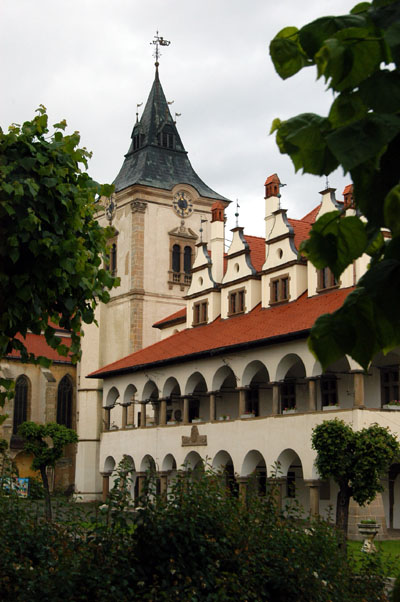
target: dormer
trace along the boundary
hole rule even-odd
[[[222,280],[221,291],[221,317],[226,318],[251,311],[261,300],[260,291],[260,277],[252,264],[250,252],[250,247],[244,236],[242,227],[238,226],[231,230],[234,236],[226,257],[226,270]]]
[[[188,293],[185,297],[187,301],[187,327],[192,327],[206,324],[217,318],[220,314],[220,299],[218,287],[212,276],[212,265],[210,256],[207,250],[207,243],[201,242],[196,245],[197,251],[196,257],[192,269],[192,278]]]
[[[294,300],[300,296],[307,288],[307,274],[305,260],[299,257],[295,241],[295,231],[293,226],[287,218],[287,210],[281,208],[280,181],[276,173],[266,179],[265,186],[265,224],[266,258],[262,270],[262,306],[265,307]]]

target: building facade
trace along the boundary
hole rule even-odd
[[[152,467],[158,474],[160,491],[167,490],[177,471],[207,462],[236,482],[239,494],[245,497],[247,488],[255,479],[261,492],[278,465],[282,502],[289,502],[295,491],[305,511],[327,516],[336,506],[337,485],[333,482],[321,482],[314,464],[316,455],[311,446],[312,428],[328,418],[340,418],[357,430],[374,423],[389,427],[396,435],[400,436],[400,414],[390,402],[399,399],[399,355],[397,351],[375,357],[367,375],[351,358],[343,357],[324,372],[307,347],[307,337],[316,317],[339,308],[367,267],[368,257],[358,258],[336,282],[329,270],[317,270],[297,253],[317,217],[340,207],[352,215],[351,187],[346,187],[343,201],[336,200],[333,188],[322,191],[320,204],[301,220],[290,219],[281,207],[278,176],[274,174],[265,181],[265,238],[247,236],[240,226],[233,229],[233,239],[228,252],[223,254],[224,206],[218,200],[213,206],[208,242],[199,242],[186,297],[186,309],[175,312],[155,325],[162,333],[161,341],[107,365],[89,375],[89,380],[103,378],[103,427],[100,439],[97,472],[103,476],[103,495],[107,493],[114,468],[123,457],[130,459],[134,483],[132,497],[139,495],[146,471]],[[355,525],[360,515],[372,513],[383,524],[382,537],[387,527],[400,528],[400,465],[394,464],[384,479],[385,492],[372,505],[364,509],[353,503],[349,532],[355,535]]]

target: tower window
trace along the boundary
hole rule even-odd
[[[168,126],[166,126],[157,136],[158,145],[167,148],[174,149],[175,147],[175,136],[174,132],[172,128]]]
[[[176,273],[180,273],[180,256],[181,250],[180,252],[180,247],[178,244],[174,244],[172,248],[172,271]]]
[[[185,246],[184,249],[184,273],[186,274],[190,274],[192,263],[192,250],[190,246]]]

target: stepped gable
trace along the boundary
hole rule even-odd
[[[155,365],[189,361],[197,357],[203,357],[225,353],[227,349],[237,349],[277,343],[288,340],[306,337],[315,321],[321,314],[335,311],[342,305],[346,297],[355,288],[337,289],[322,295],[308,297],[306,292],[295,301],[282,305],[262,309],[260,303],[251,312],[223,320],[219,317],[213,322],[204,326],[186,329],[150,346],[106,366],[88,375],[89,378],[101,378],[114,374],[130,372]]]
[[[118,192],[136,184],[170,190],[178,183],[191,185],[196,189],[200,196],[218,200],[229,201],[226,198],[214,191],[205,184],[196,173],[191,165],[168,106],[160,81],[157,66],[153,85],[144,110],[141,119],[135,123],[131,137],[132,141],[120,171],[114,181],[115,191]]]

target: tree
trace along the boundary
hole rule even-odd
[[[101,227],[93,217],[99,205],[94,202],[97,194],[109,196],[114,188],[109,185],[99,186],[81,167],[86,168],[90,153],[84,148],[79,148],[79,132],[65,135],[66,121],[54,124],[55,131],[50,137],[46,109],[42,105],[33,120],[23,124],[10,126],[8,133],[0,132],[0,286],[2,293],[0,297],[0,359],[15,349],[20,353],[22,361],[36,361],[49,366],[49,359],[36,357],[26,349],[23,338],[30,331],[35,334],[44,333],[47,343],[62,355],[71,354],[73,361],[79,360],[82,322],[89,323],[94,322],[94,310],[99,301],[109,301],[109,290],[120,282],[102,267],[102,259],[105,255],[108,230]],[[55,324],[71,332],[72,346],[68,349],[55,334]],[[0,383],[4,388],[0,403],[13,394],[11,382],[0,378]]]
[[[312,447],[317,451],[316,466],[322,479],[332,478],[339,486],[336,511],[336,524],[343,532],[345,539],[347,535],[349,504],[351,496],[360,506],[371,502],[375,497],[377,493],[383,491],[380,479],[400,452],[400,446],[395,436],[390,433],[388,429],[375,424],[356,432],[341,420],[336,419],[324,422],[313,429],[312,440]]]
[[[301,28],[285,27],[270,43],[270,52],[276,71],[284,80],[305,67],[316,65],[318,79],[323,78],[335,97],[327,118],[307,112],[285,121],[275,120],[272,126],[280,151],[290,156],[296,170],[318,175],[327,175],[341,165],[345,173],[350,173],[354,186],[355,212],[336,211],[323,215],[313,226],[309,240],[303,243],[300,250],[318,269],[329,266],[336,278],[358,257],[365,253],[371,256],[370,267],[341,307],[334,313],[321,316],[312,329],[308,344],[324,368],[347,353],[366,369],[375,354],[381,350],[386,351],[400,344],[400,313],[397,306],[400,293],[400,188],[399,179],[400,127],[400,0],[375,0],[359,4],[347,15],[322,17]],[[383,237],[382,228],[389,233]]]
[[[44,488],[46,516],[47,520],[52,520],[52,512],[49,485],[46,471],[47,467],[54,467],[56,463],[62,456],[64,447],[69,444],[78,442],[78,438],[75,431],[57,423],[49,423],[45,425],[38,424],[28,421],[20,425],[18,431],[20,435],[24,440],[24,451],[33,455],[32,469],[40,471],[41,476]]]

